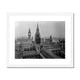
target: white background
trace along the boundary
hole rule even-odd
[[[79,37],[80,31],[80,4],[79,0],[54,0],[56,1],[52,0],[0,0],[0,28],[1,26],[0,31],[0,80],[77,80],[75,79],[80,80],[80,35]],[[7,68],[6,65],[7,48],[7,35],[6,37],[7,29],[7,18],[6,13],[8,12],[15,12],[24,13],[29,12],[27,13],[36,12],[45,12],[43,13],[48,12],[65,12],[63,13],[68,12],[75,13],[74,18],[74,32],[75,34],[74,35],[75,37],[74,42],[75,40],[74,49],[75,47],[74,54],[75,52],[74,56],[75,68]]]
[[[9,41],[8,48],[9,49],[8,53],[9,51],[8,56],[9,56],[8,59],[8,67],[14,66],[17,67],[23,67],[21,66],[25,67],[29,67],[36,66],[34,67],[38,66],[37,67],[39,66],[46,67],[44,66],[49,67],[53,67],[51,66],[56,67],[72,67],[73,65],[73,54],[72,56],[73,52],[72,49],[73,49],[72,45],[73,41],[72,42],[73,38],[72,36],[73,31],[72,33],[73,27],[73,14],[59,14],[61,13],[57,14],[59,13],[56,14],[56,13],[52,15],[50,14],[45,13],[47,14],[26,14],[26,12],[24,16],[24,14],[14,14],[16,15],[12,14],[8,14],[9,16],[10,17],[6,20],[9,20],[8,27],[9,31],[8,29],[9,33],[9,39],[8,43]],[[65,59],[36,59],[38,60],[34,59],[36,60],[32,59],[26,59],[28,60],[24,59],[26,60],[22,59],[14,59],[15,53],[14,51],[15,47],[14,49],[15,44],[14,46],[15,34],[15,22],[18,21],[38,21],[36,20],[41,21],[65,21],[65,55],[66,55]]]

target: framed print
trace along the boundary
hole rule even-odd
[[[8,45],[7,64],[8,67],[73,67],[73,14],[71,13],[52,13],[8,13],[7,15],[8,33]]]

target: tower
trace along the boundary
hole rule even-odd
[[[31,37],[31,32],[29,27],[28,36],[29,40]]]
[[[50,41],[52,44],[52,36],[50,34]]]
[[[39,30],[38,23],[37,26],[35,37],[35,40],[36,44],[40,44],[41,40]]]

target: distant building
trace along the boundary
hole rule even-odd
[[[49,44],[50,43],[50,39],[49,38],[45,38],[45,43]]]
[[[52,36],[50,34],[50,43],[52,43]]]
[[[49,36],[51,37],[45,38],[45,43],[49,44],[53,42],[53,39],[51,35]]]

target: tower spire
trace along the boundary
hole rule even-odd
[[[37,27],[35,36],[35,40],[36,44],[40,44],[41,40],[39,31],[39,27],[37,23]]]
[[[31,37],[31,32],[29,27],[28,36],[29,40]]]
[[[29,29],[29,33],[31,33],[30,28]]]

